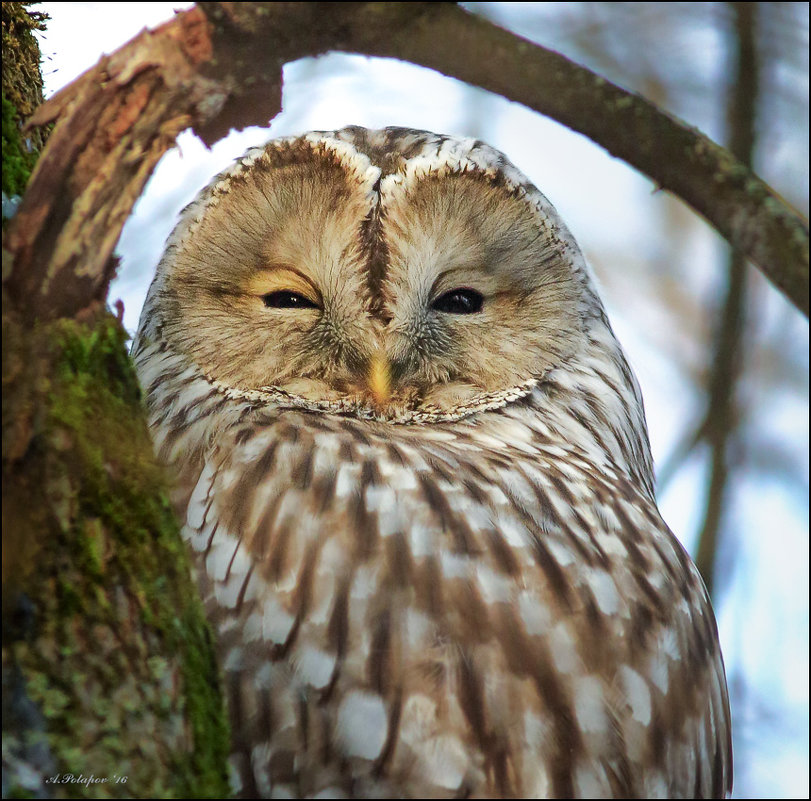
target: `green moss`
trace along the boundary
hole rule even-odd
[[[64,320],[34,332],[48,376],[41,425],[28,450],[38,454],[44,497],[33,501],[52,511],[50,530],[42,533],[36,572],[24,586],[36,605],[36,621],[30,642],[16,642],[12,652],[25,677],[27,694],[47,719],[47,739],[61,774],[128,777],[125,782],[59,784],[58,793],[70,797],[222,797],[228,794],[226,767],[229,739],[210,633],[189,572],[188,558],[165,493],[163,472],[155,465],[141,407],[139,389],[125,349],[126,336],[114,318],[106,317],[90,328]]]
[[[43,101],[39,46],[33,32],[37,30],[44,30],[48,19],[47,14],[30,10],[31,3],[2,2],[2,189],[9,196],[22,194],[51,127],[30,131],[23,138],[22,125]]]
[[[15,108],[3,93],[2,98],[2,190],[9,196],[22,195],[37,159],[37,154],[28,150],[25,146],[17,120],[17,114]]]

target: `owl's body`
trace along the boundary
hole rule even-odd
[[[353,128],[270,143],[215,180],[184,213],[150,291],[134,351],[159,455],[177,471],[177,502],[217,638],[233,732],[232,766],[241,795],[273,797],[723,797],[731,783],[728,704],[714,617],[698,572],[659,516],[653,494],[649,449],[639,391],[604,314],[576,245],[548,202],[501,155],[479,142],[399,129],[372,132]]]

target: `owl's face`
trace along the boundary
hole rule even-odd
[[[182,215],[149,293],[133,351],[158,456],[175,477],[174,497],[218,648],[235,735],[230,763],[244,797],[720,797],[730,786],[730,743],[724,676],[708,599],[697,573],[658,515],[641,395],[593,290],[579,250],[547,201],[500,154],[479,142],[399,129],[346,130],[269,143],[217,178]]]
[[[573,267],[573,243],[539,194],[498,153],[470,140],[452,140],[393,129],[377,132],[349,129],[334,135],[317,134],[269,143],[204,191],[192,220],[179,227],[170,243],[171,268],[165,258],[162,293],[169,312],[164,319],[164,335],[215,380],[244,391],[273,386],[310,401],[343,400],[385,416],[426,407],[448,412],[483,395],[504,391],[541,376],[575,350],[583,336],[580,308],[584,291],[582,277]]]

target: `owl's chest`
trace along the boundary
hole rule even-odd
[[[235,433],[211,454],[189,502],[189,519],[208,522],[192,541],[204,549],[216,575],[228,569],[211,558],[211,521],[216,520],[216,540],[225,560],[236,547],[262,580],[290,605],[296,597],[324,594],[322,605],[329,606],[341,580],[360,598],[404,591],[435,612],[440,590],[459,596],[461,606],[517,602],[528,588],[549,607],[585,615],[584,609],[615,617],[618,625],[632,616],[631,608],[649,589],[640,585],[641,573],[662,574],[661,563],[673,561],[671,536],[655,513],[612,476],[555,444],[528,438],[509,444],[482,430],[374,425],[337,418],[324,422],[300,413],[275,423]],[[329,578],[319,584],[315,577],[322,573]]]
[[[558,765],[576,749],[586,778],[603,792],[601,760],[611,760],[618,732],[639,739],[639,711],[664,699],[655,684],[636,681],[645,672],[665,687],[682,681],[685,665],[670,661],[665,648],[686,648],[681,618],[695,590],[659,517],[614,476],[549,443],[509,445],[484,432],[369,427],[341,420],[315,424],[302,415],[224,437],[210,455],[189,498],[184,533],[194,552],[209,615],[218,635],[232,713],[247,743],[254,728],[269,750],[266,765],[268,788],[293,781],[300,796],[344,786],[340,774],[347,759],[369,766],[368,777],[390,770],[412,786],[411,795],[429,797],[471,786],[482,794],[542,795],[579,792]],[[508,757],[513,766],[508,785],[498,788],[490,761]],[[366,789],[351,792],[381,797],[373,779]]]

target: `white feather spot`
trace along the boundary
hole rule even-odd
[[[266,582],[262,579],[257,571],[254,571],[248,580],[243,599],[244,604],[256,599],[266,587]]]
[[[410,607],[405,611],[403,628],[404,632],[404,640],[407,647],[406,651],[416,655],[420,653],[435,630],[435,625],[431,619],[421,612]]]
[[[262,638],[277,644],[281,644],[285,642],[294,623],[294,618],[282,608],[277,599],[271,595],[264,601],[262,616]]]
[[[628,703],[634,719],[644,726],[649,725],[651,718],[651,702],[650,691],[646,681],[638,672],[627,666],[622,666],[619,671]]]
[[[526,527],[513,519],[503,515],[496,520],[496,526],[500,534],[513,549],[518,549],[525,548],[530,538],[528,535]]]
[[[645,778],[645,782],[643,794],[652,799],[665,799],[671,797],[668,787],[668,783],[661,771],[650,771]]]
[[[250,507],[250,515],[244,525],[244,531],[256,531],[265,515],[268,513],[268,508],[278,497],[284,491],[281,485],[281,481],[275,480],[269,480],[265,477],[256,488]]]
[[[456,432],[437,428],[438,429],[432,429],[427,427],[420,430],[421,439],[436,442],[454,442],[460,437]]]
[[[607,728],[607,717],[605,712],[604,695],[600,680],[593,676],[585,676],[576,680],[574,696],[575,710],[580,729],[587,732],[604,732]]]
[[[236,607],[240,592],[244,583],[244,576],[232,572],[226,581],[222,582],[214,582],[214,594],[217,602],[220,606],[231,609]]]
[[[225,578],[230,564],[235,555],[235,553],[239,547],[239,543],[233,538],[224,534],[214,537],[211,548],[207,554],[205,564],[207,572],[210,578],[217,582],[222,582]]]
[[[381,520],[388,516],[395,507],[395,495],[391,488],[387,486],[371,485],[365,489],[365,501],[366,509],[370,512],[382,511],[386,514],[381,515]]]
[[[223,662],[222,668],[224,672],[235,672],[243,670],[243,651],[241,647],[234,647],[229,649]]]
[[[242,755],[231,754],[228,758],[227,768],[229,784],[233,797],[239,797],[242,790]]]
[[[325,687],[329,682],[332,676],[336,660],[335,656],[324,652],[310,645],[305,645],[296,650],[294,657],[294,663],[298,674],[305,683],[317,689]]]
[[[221,638],[236,630],[240,624],[240,620],[234,615],[229,615],[225,616],[219,616],[219,619],[216,625],[216,628]]]
[[[415,473],[413,469],[404,467],[398,465],[392,471],[389,479],[389,483],[391,487],[400,492],[412,490],[417,487],[417,482]]]
[[[344,498],[349,496],[358,486],[359,466],[354,464],[344,464],[338,469],[335,486],[334,493],[337,498]]]
[[[266,767],[272,754],[269,743],[265,741],[254,746],[251,750],[251,767],[260,793],[260,797],[270,797],[271,787]]]
[[[416,486],[414,473],[427,470],[428,466],[425,461],[420,450],[408,445],[400,444],[399,451],[403,458],[408,464],[404,467],[400,467],[396,480],[396,487],[401,489],[400,480],[409,480],[409,486]]]
[[[446,551],[440,554],[441,570],[446,580],[470,577],[472,564],[470,557]]]
[[[345,756],[353,756],[371,760],[377,758],[382,750],[386,740],[388,726],[385,706],[380,696],[366,692],[356,690],[347,694],[342,701],[338,711],[336,725],[336,739]]]
[[[526,798],[535,798],[539,799],[550,798],[552,790],[547,767],[544,762],[538,761],[535,753],[531,753],[524,761],[524,784],[527,794]]]
[[[614,579],[604,570],[590,570],[587,574],[589,583],[593,593],[596,602],[602,613],[606,615],[614,615],[619,611],[620,605],[620,599]]]
[[[275,669],[274,663],[268,660],[264,662],[254,675],[254,687],[258,689],[270,689],[273,685]]]
[[[214,529],[215,521],[211,520],[201,529],[193,528],[187,525],[182,528],[181,535],[194,551],[200,553],[207,549]]]
[[[479,586],[482,597],[486,604],[503,603],[509,602],[511,598],[512,581],[502,574],[497,574],[490,569],[482,566],[477,566],[476,571]]]
[[[467,750],[457,738],[450,735],[444,735],[430,739],[418,752],[423,768],[424,776],[437,786],[453,790],[457,789],[461,784],[467,772],[470,761]]]
[[[253,561],[248,554],[246,549],[240,546],[235,554],[230,567],[230,576],[237,576],[243,580],[253,565]]]
[[[240,465],[231,465],[225,471],[221,470],[219,474],[219,491],[225,493],[231,492],[234,488],[244,480],[244,468]]]
[[[681,658],[676,632],[670,628],[666,628],[661,633],[659,637],[660,645],[660,650],[672,660],[676,661]]]
[[[526,710],[523,715],[524,736],[526,743],[533,752],[540,753],[541,747],[543,743],[551,735],[551,729],[549,719],[538,715],[531,711]]]
[[[574,640],[568,627],[564,622],[558,622],[551,631],[549,639],[551,652],[557,669],[561,674],[573,674],[579,669],[580,661],[574,644]]]
[[[565,567],[571,564],[575,561],[572,552],[561,544],[551,539],[545,543],[550,554],[561,567]]]
[[[518,606],[519,613],[527,634],[531,636],[538,636],[546,634],[550,627],[551,623],[548,606],[542,603],[527,591],[524,591],[519,595]]]
[[[590,762],[586,764],[580,763],[575,772],[574,782],[575,786],[575,796],[579,798],[611,798],[612,794],[610,785],[607,780],[604,768],[598,764]]]
[[[261,614],[257,612],[252,612],[245,621],[242,634],[244,642],[252,642],[257,640],[261,637],[262,629],[262,618]]]
[[[209,460],[205,465],[190,497],[187,507],[186,523],[192,529],[200,529],[204,523],[208,501],[214,474],[214,468]]]
[[[653,683],[663,695],[667,693],[669,685],[669,660],[663,653],[656,651],[650,658],[647,672]]]
[[[433,540],[430,530],[415,521],[410,527],[408,531],[408,542],[412,555],[416,558],[432,555],[434,551],[433,546]]]
[[[370,598],[377,588],[378,584],[378,569],[368,566],[363,566],[356,569],[350,591],[350,598],[361,600]]]
[[[597,508],[597,515],[599,527],[596,536],[597,544],[609,555],[619,557],[621,560],[627,558],[628,552],[621,538],[615,534],[621,530],[617,519],[613,511],[608,505]]]
[[[381,537],[388,537],[394,534],[403,532],[408,529],[410,525],[410,521],[404,520],[402,513],[401,506],[395,502],[395,494],[392,492],[389,500],[385,502],[379,501],[380,505],[380,512],[377,516],[378,531]]]
[[[435,731],[436,727],[437,707],[436,702],[426,695],[419,693],[414,693],[408,697],[403,706],[400,725],[399,740],[409,745],[412,749],[416,749],[421,743]]]
[[[267,430],[252,435],[246,442],[239,447],[235,454],[235,460],[242,464],[249,464],[259,459],[267,452],[268,448],[277,438],[276,432],[272,429],[265,429]]]

